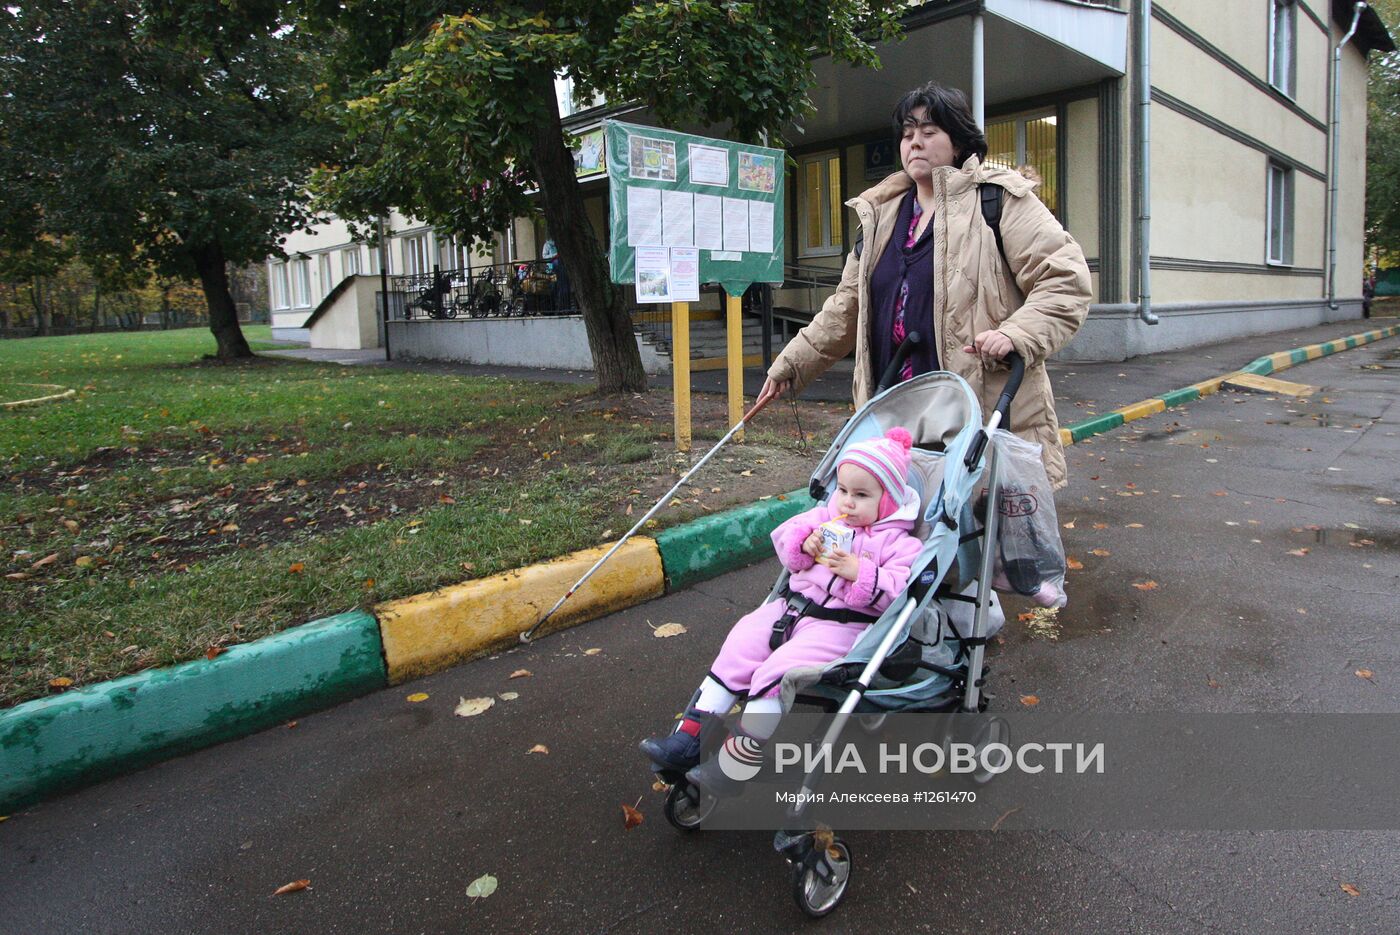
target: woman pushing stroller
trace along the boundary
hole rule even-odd
[[[658,770],[686,774],[688,780],[716,794],[734,790],[734,776],[751,771],[782,712],[778,694],[784,675],[793,668],[824,665],[845,656],[865,629],[904,589],[922,543],[911,533],[918,519],[919,496],[907,483],[912,438],[904,428],[891,428],[884,437],[851,445],[837,464],[837,491],[829,502],[790,518],[771,533],[778,559],[791,574],[788,599],[774,599],[740,619],[733,627],[676,732],[641,742],[641,749]],[[704,740],[741,696],[748,698],[735,736],[728,737],[718,757],[699,766]],[[850,546],[824,545],[824,533],[843,544],[849,535]]]

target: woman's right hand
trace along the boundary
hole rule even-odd
[[[760,409],[787,392],[791,385],[791,381],[775,381],[772,377],[767,377],[755,402],[755,406]]]

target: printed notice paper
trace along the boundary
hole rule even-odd
[[[724,186],[729,185],[729,161],[728,152],[722,148],[689,144],[689,161],[690,179],[693,184]]]
[[[695,237],[694,244],[698,247],[711,250],[723,250],[723,227],[722,200],[720,196],[698,194],[694,195],[694,229]]]
[[[749,230],[748,201],[724,197],[723,202],[723,247],[725,251],[749,251]]]
[[[662,190],[663,243],[669,246],[690,246],[694,244],[693,196],[690,192]]]
[[[665,303],[671,301],[669,278],[670,266],[669,250],[665,247],[637,247],[635,254],[635,276],[636,298],[638,303]]]
[[[750,201],[748,205],[749,211],[749,226],[750,250],[758,253],[771,254],[773,249],[774,204],[772,202]]]
[[[633,247],[641,245],[656,245],[662,242],[661,190],[628,185],[627,197],[628,245]]]
[[[670,251],[670,297],[672,302],[699,302],[699,249],[694,247],[672,247]]]

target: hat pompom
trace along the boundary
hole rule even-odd
[[[893,427],[885,433],[885,438],[894,442],[900,446],[905,452],[912,448],[912,437],[908,430],[902,427]]]

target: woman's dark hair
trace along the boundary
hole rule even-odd
[[[897,140],[902,136],[905,124],[919,107],[924,107],[927,118],[949,135],[956,149],[956,165],[960,166],[968,157],[975,154],[984,161],[987,153],[987,143],[984,133],[977,125],[966,97],[962,91],[945,87],[935,82],[930,82],[907,93],[898,103],[893,113],[893,129]]]

